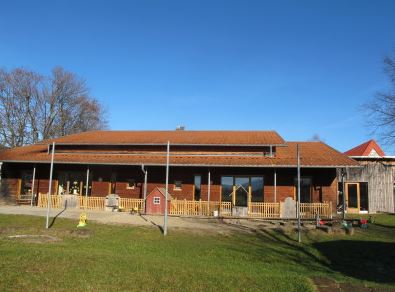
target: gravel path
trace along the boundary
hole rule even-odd
[[[126,212],[116,212],[94,211],[88,210],[87,213],[88,222],[93,221],[106,224],[128,224],[138,226],[149,226],[158,228],[163,225],[163,216],[143,215],[133,215]],[[168,221],[169,229],[175,228],[184,229],[193,229],[217,231],[221,233],[225,231],[233,229],[229,224],[225,224],[220,220],[215,218],[177,217],[169,216]],[[14,214],[40,216],[45,217],[46,215],[46,209],[37,207],[25,206],[18,206],[0,205],[0,214]],[[84,211],[75,209],[51,209],[50,214],[51,217],[75,219],[77,225],[80,214]]]

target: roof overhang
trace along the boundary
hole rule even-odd
[[[176,167],[231,167],[254,168],[297,168],[297,165],[239,165],[217,164],[174,164],[170,163],[169,166]],[[142,166],[140,165],[149,166],[161,166],[165,167],[167,163],[147,163],[143,162],[139,163],[111,163],[89,162],[69,162],[55,161],[54,164],[58,164],[73,165],[71,164],[80,165],[108,165],[131,166]],[[364,167],[359,165],[301,165],[301,168],[354,168],[359,168]],[[44,164],[50,164],[50,161],[22,161],[4,160],[1,162],[12,163],[21,163]]]

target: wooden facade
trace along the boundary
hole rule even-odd
[[[364,212],[374,213],[379,212],[387,212],[391,213],[395,212],[395,157],[386,156],[384,152],[376,141],[370,140],[345,152],[348,155],[359,163],[360,167],[351,169],[346,168],[345,177],[345,188],[344,192],[346,196],[346,203],[349,207],[349,212],[359,213]]]
[[[155,131],[131,132],[104,131],[83,133],[55,139],[55,161],[53,174],[52,195],[70,195],[81,196],[86,194],[93,198],[103,198],[110,194],[115,194],[124,199],[142,199],[156,188],[165,188],[166,140],[172,143],[170,153],[169,194],[177,201],[188,201],[194,210],[200,206],[197,202],[214,202],[224,211],[230,203],[233,214],[264,214],[273,209],[279,208],[277,204],[290,197],[296,201],[297,170],[296,165],[296,150],[299,146],[301,153],[301,203],[309,204],[330,202],[334,212],[337,204],[338,183],[336,169],[340,167],[356,167],[358,163],[321,142],[285,142],[276,132],[270,131]],[[0,153],[2,169],[3,186],[8,185],[8,193],[19,197],[48,192],[49,184],[51,141],[45,143],[7,150]],[[33,172],[35,177],[33,190]]]
[[[382,212],[395,213],[395,193],[394,189],[395,179],[395,159],[389,158],[386,159],[382,158],[355,158],[360,162],[361,168],[347,169],[345,178],[346,184],[346,191],[349,184],[357,183],[357,195],[361,196],[361,187],[362,183],[367,183],[367,193],[368,207],[366,211],[370,213]],[[359,202],[359,210],[361,208]]]

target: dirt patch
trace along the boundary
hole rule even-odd
[[[355,285],[347,283],[338,283],[331,279],[323,277],[314,277],[312,280],[315,286],[316,286],[316,290],[320,292],[330,292],[334,291],[355,292],[355,291],[362,292],[384,292],[395,291],[395,289],[389,288],[384,288],[368,287],[361,285]]]
[[[93,236],[94,232],[92,230],[88,229],[75,229],[77,230],[73,230],[69,233],[74,237],[83,238],[89,238]]]
[[[58,242],[62,240],[57,237],[48,235],[28,235],[25,234],[21,235],[14,235],[8,236],[5,238],[9,239],[27,243],[47,243]]]

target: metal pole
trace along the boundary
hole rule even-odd
[[[345,169],[341,169],[342,188],[342,197],[343,209],[342,216],[344,221],[346,218],[345,209],[346,211],[346,201],[345,194],[346,196],[345,183],[344,178],[346,174],[347,173],[343,170]]]
[[[276,169],[274,169],[274,202],[277,202],[276,198],[277,196],[277,176]]]
[[[1,196],[3,191],[2,186],[2,168],[3,162],[0,162],[0,196]]]
[[[165,201],[164,220],[164,224],[163,233],[165,237],[167,235],[168,215],[168,188],[169,170],[169,165],[170,147],[170,143],[168,140],[167,145],[167,151],[166,170],[166,176],[165,195]]]
[[[90,170],[88,165],[87,167],[86,183],[85,198],[85,202],[84,207],[86,211],[87,208],[88,197],[89,185],[89,174]]]
[[[144,174],[144,181],[143,198],[144,198],[143,203],[143,211],[145,215],[146,212],[146,205],[147,189],[147,177],[148,173],[147,169],[144,168],[144,165],[142,165],[142,170]]]
[[[2,168],[3,162],[0,162],[0,187],[1,187],[2,173]]]
[[[50,172],[49,189],[47,197],[47,205],[46,224],[46,229],[50,228],[49,227],[49,220],[51,200],[52,185],[53,167],[54,160],[55,146],[55,142],[53,142],[52,145],[52,152],[51,159]]]
[[[210,216],[210,205],[211,189],[211,173],[212,172],[208,171],[208,192],[207,194],[208,198],[207,196],[208,202],[208,212]]]
[[[32,184],[32,189],[31,204],[31,208],[33,205],[34,196],[35,180],[36,170],[36,166],[35,165],[33,169]]]
[[[300,208],[300,153],[299,144],[297,144],[297,184],[297,210],[298,228],[298,241],[300,244],[301,240],[301,227]]]

